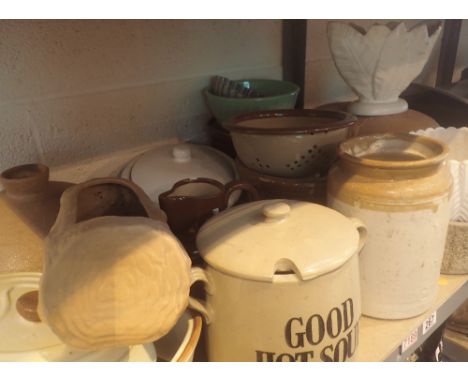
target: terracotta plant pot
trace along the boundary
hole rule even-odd
[[[41,237],[45,237],[54,223],[59,210],[60,198],[64,190],[70,187],[73,183],[49,181],[49,168],[42,164],[27,164],[8,169],[2,172],[0,176],[1,185],[5,188],[5,198],[9,206],[14,210],[16,214],[22,218],[29,227]]]

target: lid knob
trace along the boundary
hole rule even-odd
[[[183,163],[187,162],[191,160],[191,150],[189,146],[185,145],[178,145],[173,147],[172,154],[175,161],[179,163]]]
[[[267,204],[267,205],[263,207],[263,215],[264,215],[266,219],[264,220],[267,222],[278,221],[282,220],[287,217],[290,213],[290,207],[287,203],[283,202],[275,202],[277,203]]]

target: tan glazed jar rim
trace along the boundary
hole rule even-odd
[[[398,170],[423,168],[427,167],[436,166],[443,162],[447,157],[449,150],[448,146],[438,140],[423,136],[401,133],[397,134],[383,134],[362,136],[349,139],[341,143],[338,149],[338,155],[343,161],[350,162],[354,164],[371,168],[390,169]],[[377,159],[364,156],[371,154],[396,154],[406,154],[421,156],[421,159]]]

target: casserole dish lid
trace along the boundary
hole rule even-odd
[[[134,163],[130,171],[130,180],[137,184],[146,192],[153,202],[158,203],[158,198],[159,194],[172,188],[174,184],[182,179],[203,177],[204,178],[212,178],[224,184],[237,178],[237,174],[233,160],[223,153],[208,146],[185,143],[183,144],[167,145],[150,150],[140,156]]]
[[[148,347],[136,346],[131,348],[125,347],[103,349],[99,351],[86,351],[74,349],[64,344],[52,331],[46,323],[42,322],[31,321],[20,315],[17,305],[20,297],[29,292],[38,290],[41,274],[33,272],[19,272],[17,273],[6,273],[0,274],[0,361],[82,361],[121,361],[134,359],[142,361],[151,360],[156,360],[156,352]]]
[[[222,212],[204,224],[197,235],[197,244],[202,257],[211,266],[217,270],[237,277],[260,281],[271,282],[279,276],[295,274],[300,280],[308,280],[332,271],[340,267],[357,252],[360,242],[357,220],[349,219],[335,210],[316,204],[291,200],[277,199],[259,201],[241,205]]]

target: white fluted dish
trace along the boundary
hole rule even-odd
[[[453,180],[453,187],[450,199],[451,207],[451,220],[447,235],[444,258],[442,265],[441,272],[445,274],[464,274],[468,273],[468,127],[457,128],[453,127],[437,127],[411,132],[414,134],[422,135],[434,138],[446,143],[449,147],[448,164]]]

